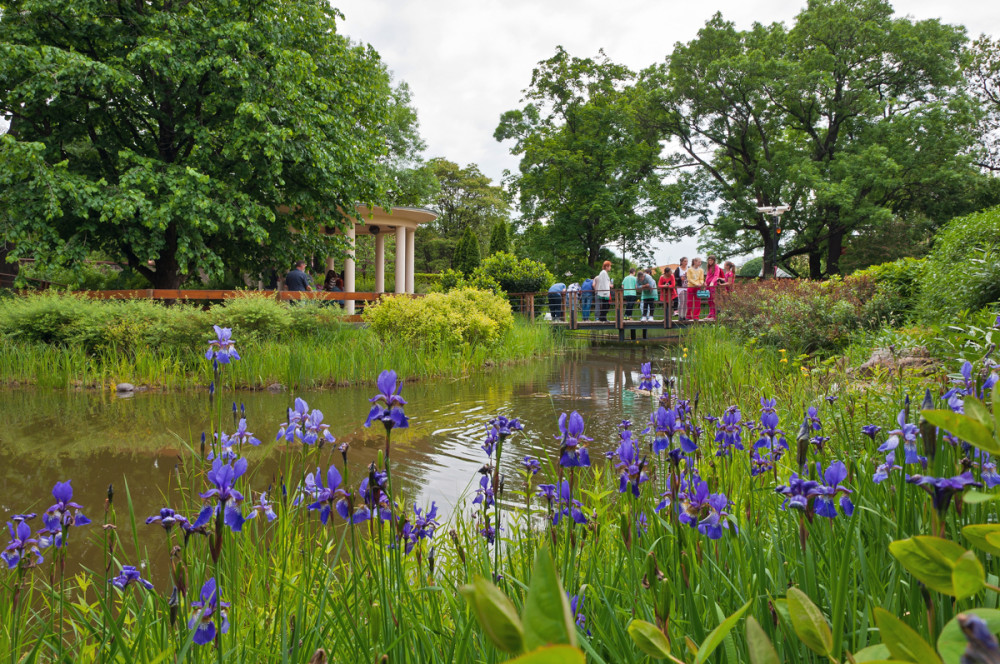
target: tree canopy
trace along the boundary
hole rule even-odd
[[[624,243],[633,253],[641,253],[652,240],[671,234],[670,217],[682,210],[682,189],[665,183],[662,171],[668,164],[661,156],[660,131],[645,119],[646,91],[633,86],[635,72],[609,61],[603,53],[596,59],[573,57],[560,47],[553,57],[539,63],[534,70],[523,108],[504,112],[494,135],[498,141],[513,140],[512,154],[521,155],[520,174],[511,180],[519,195],[522,221],[538,244],[558,250],[545,259],[562,267],[585,264],[590,271],[597,267],[602,246],[610,242]]]
[[[386,198],[389,148],[384,134],[389,126],[406,127],[393,113],[405,112],[406,90],[392,94],[388,72],[372,48],[356,44],[337,32],[338,12],[321,0],[292,0],[114,3],[91,0],[10,0],[0,20],[0,113],[11,119],[10,131],[0,139],[0,228],[22,253],[30,247],[36,258],[51,261],[75,260],[96,249],[121,257],[158,287],[177,287],[187,274],[219,274],[229,267],[255,273],[282,266],[294,257],[332,251],[337,239],[323,231],[343,225],[340,210],[352,210],[356,203],[382,203]]]

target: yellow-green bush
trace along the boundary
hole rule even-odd
[[[445,293],[432,293],[422,298],[388,297],[376,305],[365,310],[364,319],[381,339],[400,339],[431,347],[486,344],[496,343],[513,326],[513,317],[508,302],[504,298],[489,292],[472,289],[458,289]]]
[[[291,317],[288,306],[276,300],[273,295],[248,291],[237,297],[215,305],[210,310],[214,323],[222,327],[228,327],[240,334],[279,335],[287,331],[291,323]]]

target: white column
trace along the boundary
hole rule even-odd
[[[344,263],[344,274],[343,276],[345,292],[355,292],[355,240],[356,236],[354,223],[351,220],[345,234],[348,241],[348,248]],[[352,299],[345,302],[345,310],[347,314],[351,315],[355,313],[355,303]]]
[[[326,271],[335,270],[335,258],[329,255],[326,259]]]
[[[406,228],[399,225],[396,229],[396,245],[395,249],[396,253],[395,272],[395,294],[401,294],[405,292],[406,262]]]
[[[414,293],[414,276],[415,254],[415,229],[407,229],[406,234],[406,292],[410,294]]]
[[[384,263],[385,249],[385,237],[382,233],[375,234],[375,293],[384,293],[384,277],[385,267]]]

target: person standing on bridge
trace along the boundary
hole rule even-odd
[[[692,259],[692,266],[687,270],[688,312],[688,320],[692,320],[696,321],[700,318],[701,302],[697,292],[705,290],[705,272],[701,267],[702,260],[696,257]]]
[[[623,290],[624,310],[625,319],[632,319],[632,314],[637,298],[636,292],[637,280],[636,272],[635,268],[629,268],[629,274],[623,280],[621,285]]]
[[[676,308],[676,298],[675,277],[668,267],[664,267],[658,281],[658,285],[660,294],[660,300],[662,301],[664,310],[664,316],[667,317],[670,308]]]
[[[609,274],[612,264],[611,262],[606,260],[602,266],[602,271],[594,278],[593,285],[596,292],[598,303],[598,320],[602,322],[607,322],[607,316],[610,305],[610,298],[613,282]]]
[[[588,322],[590,319],[590,315],[594,300],[594,294],[593,279],[588,278],[583,281],[581,288],[581,308],[583,320]]]
[[[657,295],[657,284],[652,275],[652,270],[643,273],[641,288],[641,302],[642,320],[648,322],[653,322]]]
[[[567,288],[565,284],[561,282],[557,282],[548,289],[548,307],[553,321],[559,321],[563,320],[563,300]]]
[[[285,281],[285,287],[287,291],[302,292],[312,290],[312,279],[304,270],[306,262],[301,260],[296,262],[293,269],[286,274]]]
[[[688,260],[686,257],[682,257],[679,262],[679,267],[674,271],[675,282],[675,286],[678,290],[678,301],[677,310],[679,319],[682,320],[686,319],[688,315],[687,300],[687,278]]]

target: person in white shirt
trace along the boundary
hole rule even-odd
[[[607,322],[607,315],[610,305],[610,293],[613,283],[609,273],[612,266],[611,261],[604,261],[601,272],[595,277],[593,282],[598,300],[598,321]]]

